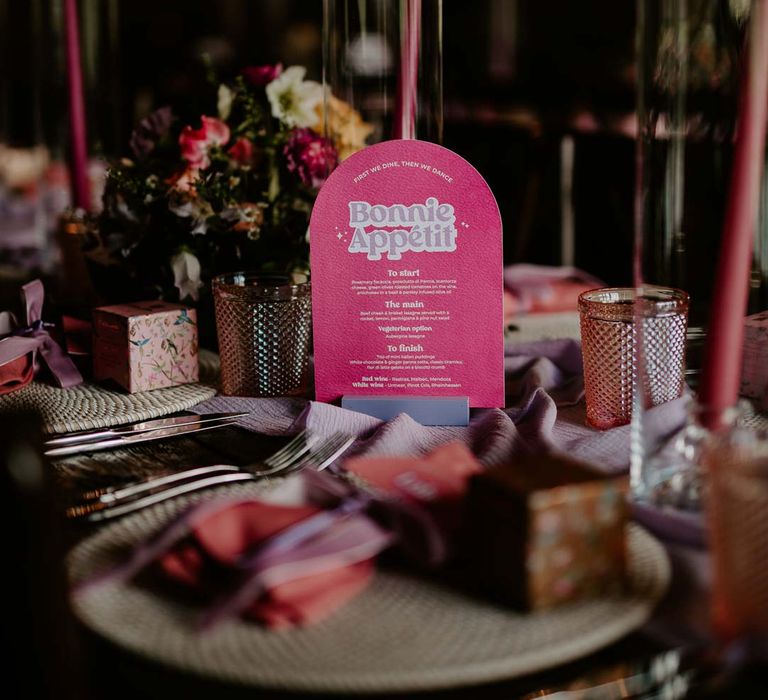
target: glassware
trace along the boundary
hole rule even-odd
[[[707,508],[713,564],[712,608],[714,629],[723,640],[768,634],[768,505],[768,434],[738,426],[725,429],[711,439],[704,453],[704,465],[707,478]]]
[[[686,380],[696,388],[714,287],[715,270],[723,227],[730,176],[740,86],[750,57],[745,51],[754,1],[726,2],[719,0],[649,0],[637,3],[637,107],[638,121],[634,281],[640,295],[646,287],[660,285],[684,289],[690,296]],[[633,414],[631,446],[631,471],[634,497],[658,504],[675,502],[694,508],[691,494],[699,490],[697,468],[688,457],[689,448],[670,449],[650,427],[641,404]],[[768,179],[763,177],[752,267],[748,314],[768,309]],[[699,427],[691,417],[680,442],[697,442]],[[638,354],[644,352],[643,341],[638,342]],[[666,486],[659,480],[670,479]]]
[[[650,0],[637,4],[638,86],[638,144],[636,285],[658,285],[684,289],[691,297],[689,332],[689,378],[696,378],[712,295],[714,275],[727,198],[739,88],[745,63],[741,54],[750,12],[750,2],[727,3],[716,0]],[[751,304],[756,312],[768,307],[768,221],[763,203],[756,242]]]
[[[663,288],[648,289],[642,297],[637,297],[633,288],[605,288],[581,293],[579,302],[587,418],[589,424],[599,429],[607,429],[630,423],[634,402],[648,408],[679,397],[684,389],[685,337],[689,296],[680,290]],[[635,401],[638,383],[637,377],[643,374],[641,400]],[[637,337],[642,338],[644,353],[636,353]]]
[[[0,264],[26,278],[32,271],[56,274],[64,302],[77,302],[69,294],[72,278],[82,274],[82,261],[73,268],[67,266],[76,249],[61,250],[57,236],[59,229],[70,225],[66,212],[71,203],[70,178],[67,163],[70,139],[66,114],[67,94],[63,0],[36,0],[22,3],[0,0],[0,116]],[[116,80],[120,13],[117,0],[82,0],[78,5],[88,120],[88,174],[91,192],[91,211],[100,211],[107,166],[105,158],[122,151],[120,80]],[[75,286],[82,286],[83,280],[77,280]]]
[[[281,396],[302,394],[306,389],[311,338],[311,303],[310,284],[304,274],[270,276],[238,272],[215,277],[212,282],[221,364],[221,390],[224,395],[247,396]]]
[[[368,144],[392,138],[416,138],[441,143],[443,135],[442,12],[442,0],[324,0],[323,82],[333,96],[351,105],[372,128]],[[326,136],[334,121],[343,132],[351,135],[362,127],[335,105],[330,95],[326,93],[325,111]],[[350,153],[341,152],[342,158]]]

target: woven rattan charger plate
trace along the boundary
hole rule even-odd
[[[0,397],[0,410],[16,411],[33,410],[41,415],[46,433],[59,433],[108,427],[125,423],[151,419],[186,410],[215,395],[218,369],[218,357],[211,352],[200,351],[200,383],[188,384],[132,394],[106,388],[90,382],[68,389],[63,389],[36,380],[23,388]]]
[[[667,586],[671,570],[663,547],[638,525],[629,529],[631,593],[572,605],[547,613],[523,615],[468,597],[429,581],[390,572],[378,572],[370,588],[326,620],[303,629],[271,632],[249,622],[233,621],[203,635],[196,631],[200,610],[135,584],[109,583],[82,591],[74,600],[75,613],[92,630],[127,650],[179,669],[231,683],[297,691],[349,693],[408,692],[471,685],[525,675],[577,659],[610,644],[645,623]],[[129,547],[158,530],[183,504],[163,504],[112,524],[78,545],[70,557],[70,571],[74,581],[81,581],[117,562]]]

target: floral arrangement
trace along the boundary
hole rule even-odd
[[[329,94],[325,96],[321,84],[305,79],[305,68],[298,66],[284,68],[279,65],[245,68],[233,83],[219,85],[211,106],[216,115],[201,115],[199,124],[182,124],[168,107],[157,110],[141,122],[130,139],[132,157],[115,164],[108,173],[96,242],[88,253],[95,276],[101,275],[107,286],[114,288],[116,269],[137,298],[198,299],[207,279],[218,273],[241,268],[284,273],[308,269],[308,221],[317,191],[337,162],[363,147],[373,129],[349,105]]]

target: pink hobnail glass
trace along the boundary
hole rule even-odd
[[[307,386],[311,332],[311,302],[310,285],[305,275],[278,276],[238,272],[215,277],[212,283],[221,366],[221,393],[227,395],[265,397],[303,394]]]
[[[634,397],[640,372],[644,407],[648,408],[679,397],[684,387],[685,349],[688,303],[688,295],[680,290],[656,287],[647,289],[639,298],[633,288],[604,288],[581,293],[579,301],[587,422],[595,428],[606,429],[628,424],[631,420]]]

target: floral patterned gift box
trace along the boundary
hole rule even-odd
[[[131,393],[195,382],[198,380],[198,336],[196,310],[182,305],[158,301],[149,301],[102,307],[94,309],[94,376],[96,380],[111,380]]]
[[[507,463],[490,468],[472,477],[466,502],[463,570],[471,572],[469,584],[499,600],[523,610],[543,610],[579,600],[620,594],[627,585],[627,556],[625,531],[627,518],[626,492],[629,484],[625,478],[606,475],[587,464],[553,454],[517,455]]]

